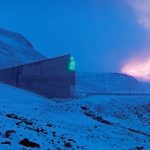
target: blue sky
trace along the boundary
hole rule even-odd
[[[138,24],[135,11],[123,0],[0,0],[0,27],[21,33],[32,42],[36,50],[40,51],[40,52],[49,57],[51,57],[64,54],[71,53],[76,57],[78,70],[88,71],[105,72],[120,72],[122,66],[130,56],[140,52],[142,48],[146,46],[148,42],[148,38],[147,31],[143,27]]]

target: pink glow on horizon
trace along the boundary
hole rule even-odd
[[[149,49],[145,50],[142,50],[140,56],[137,51],[137,54],[133,54],[136,55],[136,60],[134,57],[123,66],[121,70],[121,72],[132,76],[140,80],[147,81],[149,81],[150,83],[150,52],[149,54],[150,49],[148,46],[147,48]],[[126,0],[131,7],[132,7],[135,12],[137,19],[138,23],[144,27],[148,32],[149,34],[150,28],[150,0]]]
[[[148,58],[144,60],[135,60],[131,61],[124,66],[123,67],[121,71],[121,72],[132,76],[138,79],[145,81],[150,81],[150,58]]]

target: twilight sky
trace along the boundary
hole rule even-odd
[[[125,72],[129,74],[129,67],[133,66],[132,59],[141,61],[142,58],[150,56],[149,42],[150,38],[150,0],[0,0],[0,27],[21,33],[32,42],[35,48],[46,56],[51,57],[64,54],[71,53],[76,57],[77,63],[77,68],[80,70],[102,72]]]

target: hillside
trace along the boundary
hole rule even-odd
[[[141,93],[139,94],[146,93],[150,93],[150,84],[148,83],[143,83],[137,80],[131,76],[125,74],[117,73],[89,73],[77,72],[77,77],[76,81],[77,87],[77,93],[80,94],[96,93],[124,93],[128,94],[133,93]]]
[[[45,57],[34,49],[31,43],[20,34],[5,30],[0,28],[0,69],[3,68],[14,66],[27,63],[33,62],[39,60],[44,59]]]
[[[150,97],[143,96],[139,97],[135,96],[96,96],[80,99],[47,99],[38,95],[19,89],[0,83],[0,121],[0,149],[8,150],[13,149],[18,150],[22,149],[27,150],[34,148],[34,149],[51,150],[99,150],[124,150],[149,150],[150,146]]]

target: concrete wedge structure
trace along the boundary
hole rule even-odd
[[[73,56],[69,55],[64,55],[66,56],[62,56],[54,58],[46,59],[32,63],[4,69],[0,70],[0,81],[1,81],[7,84],[20,88],[31,91],[49,98],[67,98],[74,97],[75,95],[75,60]]]

